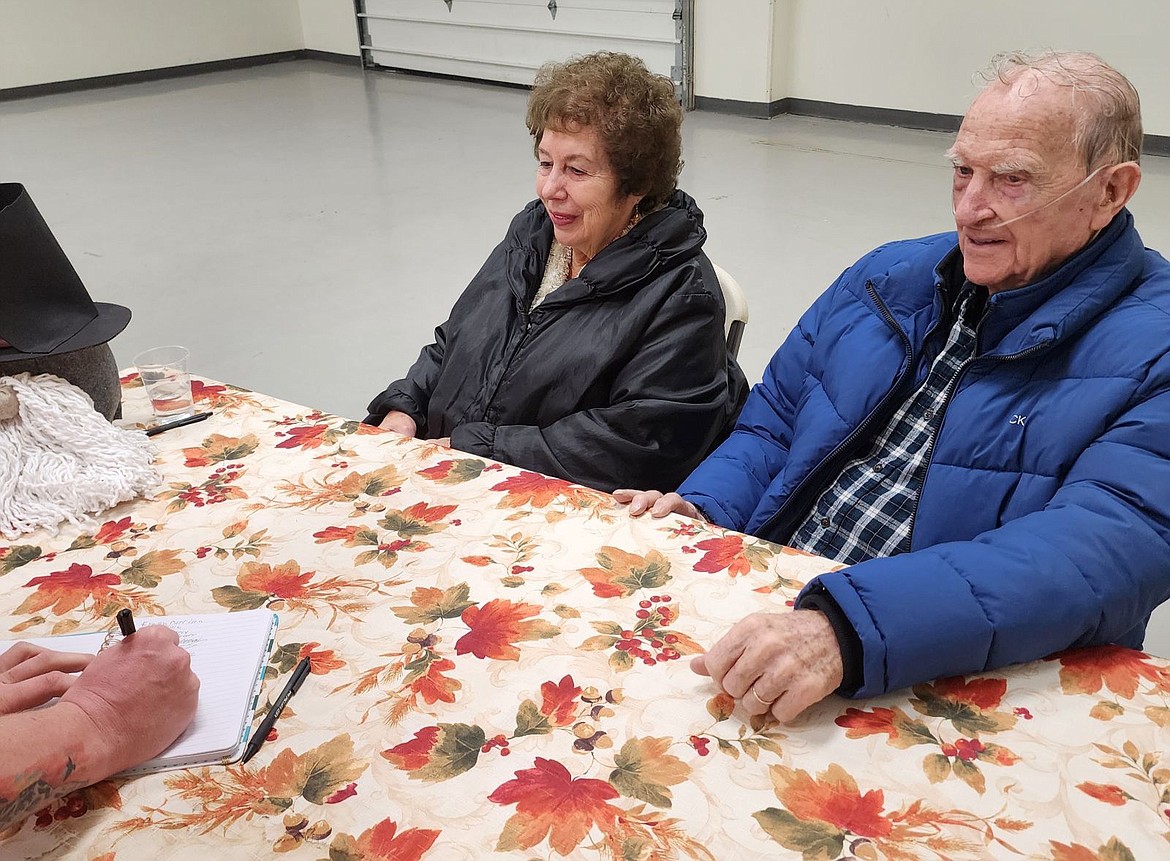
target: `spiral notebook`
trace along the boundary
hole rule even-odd
[[[179,633],[180,643],[191,655],[191,668],[201,681],[196,716],[185,731],[160,755],[122,773],[128,775],[235,762],[241,758],[251,730],[251,718],[258,700],[266,662],[272,648],[278,620],[273,611],[259,609],[242,612],[164,617],[143,617],[136,620],[140,630],[150,625],[163,624]],[[120,635],[102,632],[23,640],[48,648],[96,654],[109,639],[117,639]],[[0,652],[5,651],[17,641],[0,642]]]

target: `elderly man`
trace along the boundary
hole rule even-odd
[[[732,436],[698,467],[674,495],[618,491],[633,515],[678,512],[833,558],[847,567],[817,577],[800,593],[795,611],[752,615],[739,623],[693,664],[754,712],[789,720],[834,690],[849,696],[870,696],[939,676],[977,672],[1042,657],[1068,647],[1110,643],[1140,647],[1150,613],[1170,592],[1170,263],[1144,247],[1125,206],[1140,184],[1141,121],[1137,93],[1125,77],[1091,54],[1002,56],[966,115],[951,150],[956,232],[885,245],[855,263],[804,315],[753,390]]]

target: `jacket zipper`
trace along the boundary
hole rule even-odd
[[[511,351],[505,363],[504,368],[490,398],[484,403],[484,413],[491,409],[516,358],[528,339],[534,325],[533,318],[534,309],[530,308],[526,311],[518,308],[523,324],[522,330]],[[591,290],[586,295],[562,304],[567,307],[589,300],[596,294]],[[541,308],[545,308],[546,304],[542,302]],[[518,301],[518,306],[523,304]]]
[[[910,524],[907,535],[899,549],[900,552],[907,552],[911,550],[914,529],[918,509],[933,456],[937,436],[940,431],[953,394],[966,370],[972,365],[982,359],[992,362],[1009,362],[1021,359],[1048,348],[1053,342],[1051,339],[1032,346],[1017,353],[1006,356],[974,356],[963,362],[954,377],[948,384],[938,419],[936,432],[931,435],[922,471],[922,483],[916,495],[910,517]],[[976,344],[983,321],[982,319],[976,329],[975,338]]]
[[[803,511],[805,506],[797,506],[803,495],[826,468],[854,443],[871,425],[875,417],[883,412],[893,395],[898,391],[913,367],[913,349],[910,340],[876,292],[871,280],[865,283],[866,290],[889,328],[896,333],[903,343],[906,361],[903,371],[894,381],[886,394],[866,418],[813,469],[791,494],[789,501],[763,524],[757,534],[776,543],[781,543],[790,538],[796,526],[787,526],[783,535],[768,537],[772,527],[777,525],[793,511]],[[927,337],[934,333],[933,326]]]
[[[515,359],[528,337],[532,326],[531,312],[520,311],[520,315],[523,322],[522,330],[515,342],[506,360],[490,396],[484,401],[482,415],[478,420],[487,420],[489,415],[506,377]],[[467,419],[467,414],[473,405],[469,405],[463,416],[458,424],[463,424]]]

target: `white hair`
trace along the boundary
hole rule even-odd
[[[994,57],[982,76],[988,82],[1012,83],[1027,71],[1034,71],[1055,85],[1071,88],[1081,110],[1074,132],[1073,145],[1083,159],[1087,171],[1108,164],[1139,162],[1143,139],[1139,94],[1129,80],[1097,55],[1087,52],[1049,50],[1035,53],[1017,52],[1002,53]]]

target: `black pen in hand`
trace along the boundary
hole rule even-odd
[[[263,744],[289,700],[297,691],[310,671],[311,666],[309,658],[304,658],[299,662],[285,686],[272,705],[257,729],[247,742],[241,763],[247,763]]]
[[[116,618],[120,631],[123,637],[127,637],[136,632],[136,628],[131,609],[127,608],[123,608],[117,612]]]

